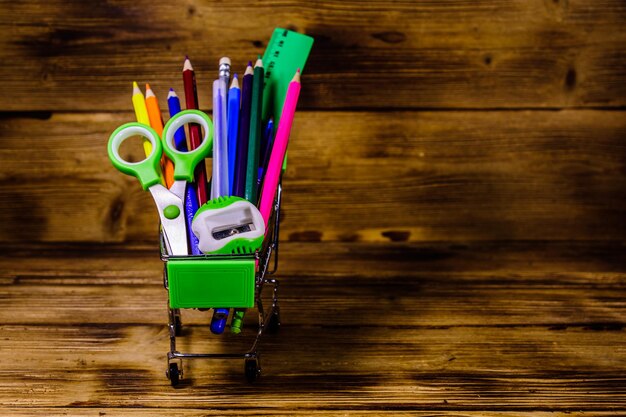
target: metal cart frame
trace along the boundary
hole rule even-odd
[[[161,251],[161,259],[164,263],[164,288],[169,291],[167,264],[168,260],[204,260],[208,262],[212,260],[257,259],[259,267],[255,275],[255,291],[254,298],[258,313],[258,328],[256,336],[250,349],[243,353],[183,353],[178,351],[176,347],[176,337],[181,335],[182,329],[181,308],[171,308],[168,299],[168,327],[170,339],[170,349],[167,355],[167,366],[166,375],[172,386],[177,386],[183,377],[183,359],[244,359],[244,374],[249,382],[253,382],[261,375],[260,357],[258,347],[263,334],[268,331],[277,331],[280,326],[280,310],[278,304],[278,280],[268,277],[276,272],[278,263],[280,210],[282,191],[282,187],[279,183],[274,209],[272,233],[270,238],[266,239],[262,248],[251,255],[200,255],[174,256],[166,254],[164,238],[160,233]],[[273,289],[271,307],[268,312],[264,309],[261,296],[264,285],[271,285]],[[271,270],[269,266],[273,255],[273,264]]]

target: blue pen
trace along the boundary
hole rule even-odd
[[[259,168],[258,181],[259,187],[261,184],[263,179],[263,175],[264,171],[267,167],[271,153],[273,143],[274,135],[274,131],[273,118],[270,118],[266,126],[263,136],[262,141],[263,143],[261,149],[261,164]]]
[[[241,92],[239,85],[237,74],[235,74],[228,93],[228,109],[227,113],[228,125],[227,133],[228,137],[228,157],[229,195],[234,195],[234,180],[235,164],[238,132]]]
[[[187,227],[190,250],[191,255],[198,255],[202,254],[198,247],[198,238],[192,233],[191,225],[199,204],[195,186],[187,186],[185,196],[185,212]],[[181,111],[180,101],[173,88],[170,88],[167,99],[170,118]],[[182,127],[175,132],[174,138],[175,144],[177,149],[184,152],[188,151],[184,128]]]

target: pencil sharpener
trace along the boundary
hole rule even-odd
[[[263,218],[256,206],[242,198],[234,196],[220,197],[209,201],[200,208],[195,215],[192,224],[192,230],[199,241],[198,247],[204,254],[248,254],[253,253],[261,247],[264,238],[265,226]]]

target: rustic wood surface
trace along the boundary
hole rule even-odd
[[[182,3],[159,1],[0,0],[0,79],[5,99],[0,102],[0,415],[5,416],[367,416],[622,416],[626,409],[626,52],[626,3],[620,0],[270,1],[226,2],[191,0]],[[109,134],[118,124],[133,120],[129,86],[133,80],[150,83],[163,104],[168,87],[181,88],[182,56],[189,54],[196,69],[201,107],[210,112],[210,86],[219,57],[228,52],[237,68],[263,50],[276,25],[315,36],[315,45],[303,76],[303,89],[289,149],[289,167],[285,176],[279,271],[283,327],[261,345],[263,376],[255,386],[244,382],[242,361],[187,361],[182,387],[173,390],[164,375],[168,345],[166,299],[156,239],[156,217],[150,195],[111,167],[104,148]],[[247,348],[255,318],[249,313],[243,335],[210,336],[207,312],[185,311],[181,350],[222,352]],[[132,148],[123,150],[127,159],[138,160],[142,155]]]
[[[4,33],[0,41],[0,61],[13,63],[19,57],[19,64],[0,66],[0,78],[13,82],[2,90],[13,100],[4,100],[2,106],[12,110],[127,110],[130,104],[131,80],[150,83],[157,88],[181,87],[180,73],[185,53],[191,57],[197,70],[201,106],[211,107],[210,84],[219,55],[228,52],[241,71],[250,57],[263,52],[274,27],[288,27],[314,36],[317,42],[305,71],[307,85],[302,97],[302,108],[432,108],[617,107],[626,105],[626,76],[623,72],[626,6],[622,0],[477,0],[417,1],[274,1],[220,2],[193,0],[184,3],[144,0],[91,3],[80,0],[18,1],[3,0],[0,25]]]
[[[626,120],[622,111],[568,110],[557,112],[530,111],[446,112],[302,112],[297,115],[286,176],[283,235],[288,240],[343,241],[577,239],[620,239],[626,235],[625,207],[617,202],[626,200],[626,179],[624,175]],[[0,224],[0,241],[87,241],[114,242],[154,240],[156,216],[150,194],[143,191],[134,178],[119,174],[111,165],[105,150],[108,136],[118,125],[132,120],[132,113],[61,113],[46,119],[12,117],[0,121],[5,146],[0,149],[0,165],[4,167],[0,192],[9,221]],[[130,160],[140,160],[143,151],[123,155]]]
[[[499,415],[501,411],[530,412],[573,411],[594,414],[601,411],[616,412],[626,406],[626,356],[623,351],[624,289],[626,282],[623,260],[610,257],[624,248],[618,243],[589,242],[579,243],[517,243],[503,246],[500,242],[481,242],[470,246],[398,242],[393,249],[382,243],[328,243],[328,253],[319,251],[320,243],[288,243],[282,255],[282,308],[284,322],[279,334],[266,338],[263,347],[264,378],[253,387],[244,383],[240,361],[188,362],[186,384],[173,391],[163,375],[168,338],[164,322],[166,295],[159,276],[161,266],[150,246],[3,246],[1,309],[2,356],[12,358],[0,364],[0,406],[26,407],[34,414],[59,407],[70,414],[87,415],[88,411],[125,415],[150,407],[151,415],[170,415],[176,407],[182,415],[243,414],[253,407],[257,415],[279,415],[318,409],[330,414],[362,414],[395,411],[453,412],[457,415]],[[184,311],[185,334],[180,340],[180,349],[221,352],[245,348],[253,327],[250,319],[241,337],[211,338],[207,325],[208,313]],[[369,276],[346,267],[369,253],[373,255]],[[414,261],[384,263],[385,253],[416,253]],[[304,268],[310,262],[339,265],[327,271]],[[131,259],[141,265],[141,275],[130,267]],[[33,263],[21,262],[11,268],[14,259],[32,259]],[[102,270],[105,263],[116,270]]]

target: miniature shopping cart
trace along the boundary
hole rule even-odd
[[[280,326],[280,313],[278,305],[278,281],[267,277],[276,272],[278,260],[280,211],[282,189],[279,184],[274,205],[274,213],[267,228],[272,233],[267,235],[261,249],[252,254],[172,256],[166,253],[164,237],[161,232],[161,258],[164,262],[164,285],[168,292],[170,350],[167,355],[167,366],[166,375],[173,386],[177,386],[183,377],[183,360],[203,358],[208,359],[244,359],[244,373],[249,382],[253,382],[260,376],[261,370],[258,348],[260,340],[266,331],[277,330]],[[258,312],[258,330],[249,350],[237,353],[182,353],[176,349],[176,337],[182,334],[181,310],[187,309],[234,308],[252,308],[256,305]],[[268,312],[264,309],[261,295],[266,284],[272,288],[272,304]],[[273,263],[270,269],[271,258]]]

